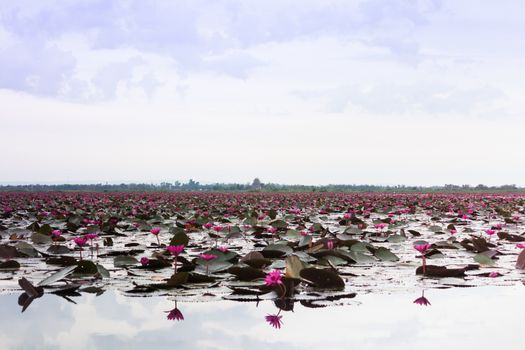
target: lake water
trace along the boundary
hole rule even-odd
[[[388,294],[359,294],[354,298],[344,301],[344,305],[312,308],[295,303],[292,311],[281,311],[281,329],[275,328],[266,321],[265,316],[278,314],[279,310],[270,299],[258,303],[227,301],[199,302],[177,301],[177,307],[184,320],[167,320],[167,311],[175,309],[174,297],[130,297],[114,291],[108,291],[99,296],[88,294],[72,298],[76,305],[56,295],[47,294],[35,300],[23,314],[18,303],[18,294],[0,295],[0,349],[245,349],[268,349],[272,348],[295,349],[458,349],[462,348],[485,349],[521,349],[523,324],[522,312],[525,308],[525,288],[521,283],[512,286],[438,289],[425,290],[425,296],[432,305],[418,305],[413,302],[421,296],[420,292],[396,292]]]

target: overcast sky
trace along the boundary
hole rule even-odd
[[[350,183],[439,185],[447,183],[466,184],[525,184],[525,20],[525,2],[485,0],[357,1],[302,0],[290,1],[199,1],[18,0],[1,2],[0,11],[0,146],[2,151],[0,182],[151,182],[193,179],[203,182],[248,182],[257,176],[264,182],[315,184]]]

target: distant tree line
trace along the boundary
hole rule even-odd
[[[391,186],[369,185],[349,185],[335,184],[318,186],[300,185],[290,185],[270,183],[263,183],[257,178],[251,183],[224,183],[202,184],[191,179],[186,183],[176,182],[163,182],[159,184],[135,183],[107,184],[67,184],[45,185],[41,184],[19,185],[6,185],[0,186],[0,191],[82,191],[105,192],[115,192],[138,191],[143,192],[154,191],[175,192],[180,191],[239,192],[253,192],[257,191],[268,192],[389,192],[462,192],[466,193],[487,192],[525,192],[525,188],[520,188],[515,185],[489,186],[481,184],[476,186],[447,184],[443,186],[413,186],[399,185]]]

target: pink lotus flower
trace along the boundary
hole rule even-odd
[[[275,286],[283,283],[282,280],[282,276],[281,271],[277,270],[274,270],[272,271],[266,275],[265,280],[265,284],[269,286]]]
[[[277,232],[277,228],[273,227],[270,227],[266,228],[266,231],[271,234],[273,234]]]
[[[203,226],[204,228],[209,230],[210,229],[214,226],[213,223],[207,222],[209,223],[204,224]]]
[[[87,243],[87,239],[84,237],[75,237],[73,240],[75,244],[81,248]]]
[[[332,240],[328,240],[326,244],[327,244],[327,249],[332,250],[334,249],[334,242]]]
[[[374,224],[374,228],[379,229],[377,230],[381,230],[384,229],[387,225],[383,223],[376,223],[378,224]]]
[[[496,233],[496,231],[491,229],[486,229],[488,230],[483,231],[490,236],[491,236]]]
[[[453,235],[457,233],[457,230],[455,229],[451,229],[450,231],[450,235],[451,234]]]
[[[217,258],[217,256],[212,254],[200,254],[199,257],[206,262],[206,275],[208,275],[209,271],[209,262]]]
[[[222,246],[218,247],[218,250],[223,253],[227,253],[229,250],[230,249],[226,246]]]
[[[351,219],[352,215],[349,213],[345,213],[343,216],[344,219],[346,220]]]
[[[57,238],[61,236],[61,230],[55,229],[57,230],[53,230],[51,233],[52,237]]]
[[[176,256],[180,255],[183,251],[185,247],[185,245],[174,245],[176,246],[171,245],[166,248],[170,254]]]
[[[141,257],[140,262],[142,266],[147,266],[149,263],[149,258],[145,257]]]
[[[176,307],[175,308],[169,311],[164,311],[168,313],[167,318],[169,320],[178,320],[176,321],[184,320],[184,317],[180,310]]]
[[[431,244],[427,244],[422,244],[416,245],[413,247],[421,253],[422,262],[423,274],[427,273],[426,272],[426,255],[427,251],[431,248]]]
[[[199,256],[201,259],[206,261],[207,262],[208,262],[217,258],[217,256],[212,254],[200,254]]]
[[[301,231],[298,233],[302,236],[307,236],[310,234],[306,231]]]
[[[83,248],[82,247],[87,243],[87,239],[84,237],[75,237],[73,240],[76,245],[80,248],[79,252],[80,260],[82,260],[82,252]]]
[[[431,248],[432,245],[430,244],[421,244],[419,245],[415,245],[414,248],[419,251],[422,255],[425,255],[427,251]]]
[[[523,249],[525,248],[525,244],[520,243],[516,243],[515,246],[518,248]]]
[[[98,235],[95,233],[89,233],[84,236],[87,239],[91,241],[98,238]]]
[[[268,314],[265,318],[266,322],[276,329],[280,329],[282,325],[282,318],[283,316],[276,314],[277,315],[272,315]]]
[[[223,231],[224,227],[219,225],[216,225],[212,227],[214,231],[218,233]]]
[[[489,273],[488,277],[495,278],[500,276],[501,275],[497,272],[493,271]]]
[[[167,249],[170,254],[174,256],[174,269],[175,275],[177,272],[177,256],[181,254],[185,247],[185,245],[174,245],[176,246],[171,245],[167,247]]]
[[[160,241],[158,236],[161,230],[160,227],[154,227],[150,229],[150,233],[151,233],[156,236],[158,246],[160,246]]]

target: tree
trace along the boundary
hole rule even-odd
[[[257,190],[257,191],[262,189],[262,184],[259,178],[255,178],[252,183],[251,185],[251,189],[253,190]]]

